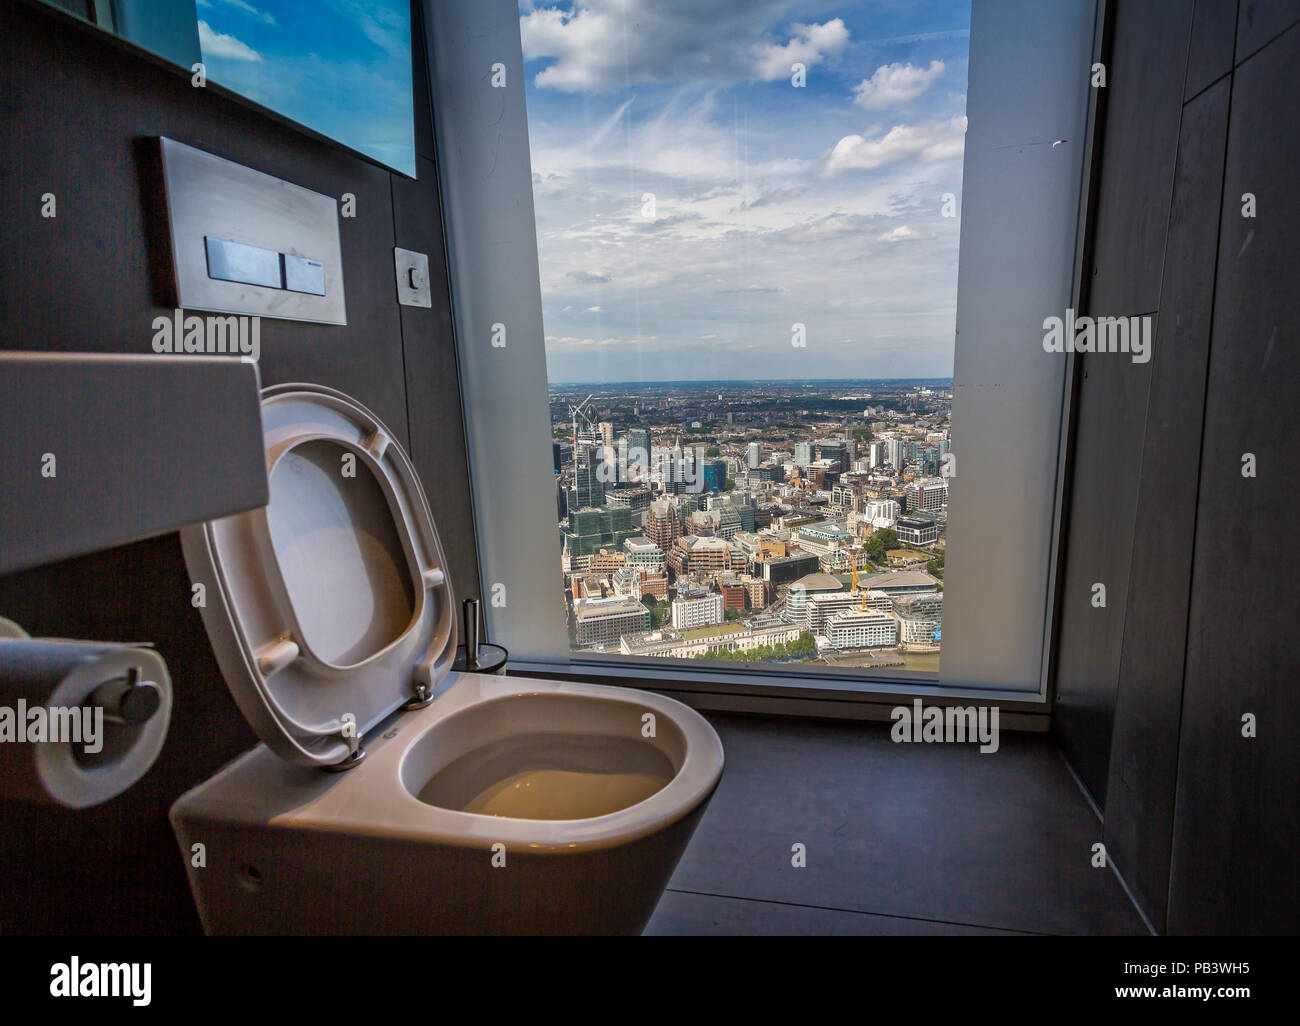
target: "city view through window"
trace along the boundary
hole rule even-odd
[[[885,673],[937,673],[941,647],[948,486],[957,471],[950,424],[969,3],[664,3],[591,2],[520,4],[549,383],[557,538],[573,654],[831,666]]]

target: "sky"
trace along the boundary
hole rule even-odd
[[[549,379],[557,383],[710,379],[949,377],[952,373],[970,0],[562,0],[520,0],[520,15]],[[792,64],[805,67],[805,86],[792,85]],[[805,325],[805,346],[792,346],[794,324]],[[943,217],[944,193],[957,201]]]
[[[408,175],[416,174],[409,0],[195,0],[201,51],[210,79]]]

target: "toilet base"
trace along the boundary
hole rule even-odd
[[[188,863],[193,842],[204,843],[207,867],[190,869],[190,882],[206,934],[219,935],[637,935],[645,928],[707,805],[709,801],[664,830],[618,847],[575,854],[549,855],[507,850],[504,866],[494,866],[490,848],[429,847],[402,840],[305,832],[301,829],[194,820],[173,824]]]

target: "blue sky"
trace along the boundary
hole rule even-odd
[[[852,4],[790,0],[522,0],[520,7],[548,361],[551,381],[951,376],[959,217],[942,217],[942,194],[961,192],[970,0],[864,0]],[[791,325],[806,324],[806,348],[791,346]],[[806,87],[791,85],[791,65],[806,66]],[[642,201],[654,194],[653,219]]]
[[[211,79],[407,174],[415,175],[413,104],[409,0],[196,0],[201,50]]]

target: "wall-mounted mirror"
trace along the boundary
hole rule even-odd
[[[208,81],[215,83],[399,172],[416,177],[410,0],[320,0],[314,4],[293,0],[45,0],[188,70],[201,61]]]

